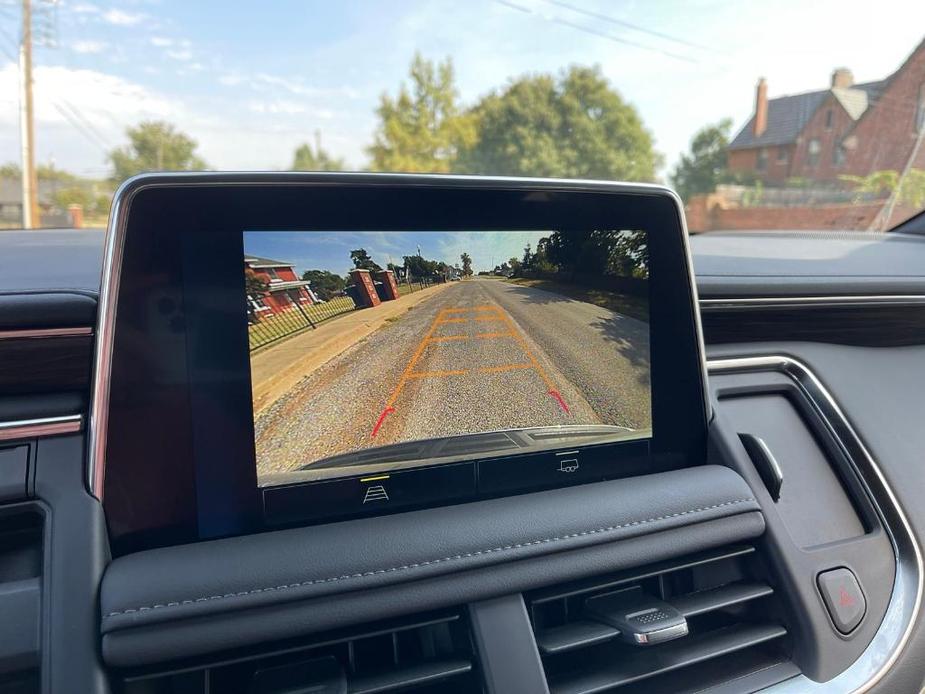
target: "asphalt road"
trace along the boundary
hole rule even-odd
[[[289,471],[328,456],[403,441],[510,428],[567,424],[610,424],[636,429],[650,428],[648,325],[641,321],[557,294],[492,279],[470,279],[446,288],[317,370],[258,416],[256,427],[258,474]]]

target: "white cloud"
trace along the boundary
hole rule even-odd
[[[71,6],[67,6],[74,12],[80,14],[99,14],[101,9],[97,6],[89,3],[77,3]]]
[[[145,19],[145,15],[138,13],[130,13],[117,9],[111,9],[102,14],[103,19],[107,22],[114,25],[127,26],[136,25]]]
[[[166,55],[171,59],[185,62],[192,60],[193,54],[191,50],[187,49],[177,49],[166,51]]]
[[[271,101],[252,101],[248,103],[248,108],[251,112],[259,114],[284,115],[294,115],[305,114],[315,118],[324,119],[330,119],[334,117],[334,113],[327,109],[319,109],[296,101],[281,99]]]
[[[109,46],[104,42],[91,40],[79,40],[70,45],[74,51],[81,54],[95,54],[103,52]]]
[[[221,75],[218,80],[221,85],[228,86],[236,86],[244,82],[245,80],[244,76],[236,73],[226,73],[228,74]]]
[[[172,46],[174,42],[173,39],[165,37],[155,36],[150,39],[150,43],[154,46],[163,48]]]

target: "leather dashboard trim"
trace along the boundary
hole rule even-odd
[[[248,645],[270,638],[284,638],[352,621],[345,608],[347,598],[363,603],[362,595],[412,589],[404,599],[387,601],[408,611],[426,608],[415,599],[426,583],[446,585],[445,604],[458,604],[498,590],[497,576],[507,575],[502,590],[509,592],[564,579],[562,572],[588,571],[586,558],[599,557],[592,570],[611,571],[627,560],[615,557],[615,548],[628,542],[638,547],[628,554],[643,564],[668,548],[673,555],[692,551],[690,532],[684,544],[663,539],[674,531],[690,531],[714,522],[723,523],[722,542],[736,542],[762,534],[764,521],[746,483],[734,471],[717,465],[688,469],[488,501],[153,550],[118,558],[108,568],[101,587],[101,624],[104,658],[113,665],[149,664],[165,657],[190,656],[190,650],[174,650],[169,634],[182,624],[199,623],[220,642],[197,636],[196,652]],[[312,603],[312,614],[322,615],[321,605],[336,606],[336,624],[308,617],[293,627],[289,618],[246,630],[231,625],[240,619],[259,619],[259,615],[284,614]],[[460,581],[467,581],[471,591],[464,597],[458,591]],[[367,608],[352,620],[375,618]],[[553,563],[570,559],[555,572]],[[663,538],[650,546],[652,534]]]

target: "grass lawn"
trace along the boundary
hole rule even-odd
[[[619,313],[647,322],[649,321],[649,308],[647,298],[616,293],[574,284],[542,279],[520,278],[505,279],[510,283],[548,291],[558,293],[580,301],[597,305]]]

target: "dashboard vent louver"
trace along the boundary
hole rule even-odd
[[[124,675],[123,694],[290,694],[294,692],[339,692],[354,694],[400,693],[404,692],[449,694],[481,691],[467,621],[456,614],[444,614],[412,621],[395,622],[335,633],[300,644],[287,644],[273,650],[227,657],[218,662],[199,664],[180,663],[157,672],[137,672]]]
[[[800,673],[790,661],[788,638],[776,597],[753,547],[734,547],[701,554],[637,570],[556,586],[526,595],[536,639],[552,694],[588,694],[592,692],[667,692],[700,691],[736,679],[744,691],[752,691]],[[607,617],[601,606],[620,605],[618,617],[644,614],[659,617],[678,612],[686,619],[687,629],[674,628],[667,641],[640,646],[629,642],[646,638],[633,637],[614,626],[620,619]],[[651,620],[647,615],[639,621],[647,626]]]

